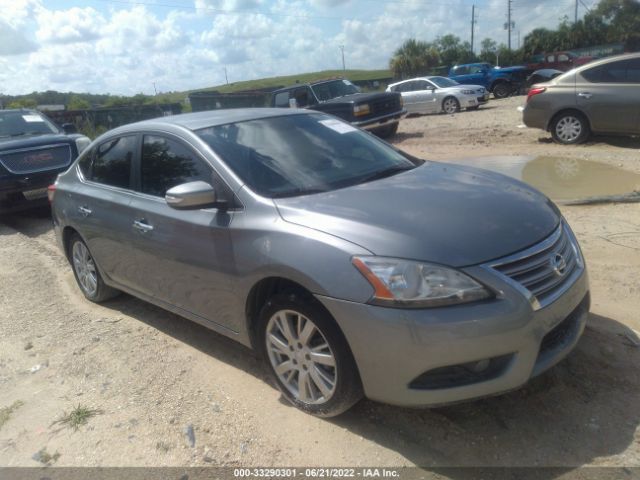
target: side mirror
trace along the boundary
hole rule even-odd
[[[196,209],[213,207],[220,203],[217,200],[215,190],[209,183],[202,181],[195,181],[178,185],[168,190],[165,195],[165,201],[171,207],[179,210]]]
[[[62,123],[62,128],[66,135],[67,134],[73,134],[77,133],[77,129],[75,125],[72,123],[64,123],[63,125]]]

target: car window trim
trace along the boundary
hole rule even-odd
[[[133,192],[132,186],[133,182],[133,176],[134,174],[133,169],[139,149],[139,145],[140,139],[137,133],[123,133],[110,136],[100,143],[93,147],[91,153],[92,157],[90,163],[89,172],[91,178],[87,179],[81,172],[78,161],[75,162],[77,171],[82,182],[90,185],[103,187],[109,189],[114,189],[121,192]],[[136,136],[136,147],[134,151],[130,168],[129,184],[128,188],[111,185],[99,182],[93,180],[93,169],[94,163],[99,147],[118,138],[126,137],[129,136]]]
[[[136,132],[140,135],[138,151],[136,157],[135,167],[136,181],[134,188],[133,193],[144,198],[153,199],[166,204],[165,198],[158,196],[142,192],[141,187],[142,149],[143,148],[145,135],[163,137],[168,138],[179,143],[191,152],[210,169],[212,176],[210,183],[215,189],[217,182],[224,187],[226,193],[232,197],[228,210],[236,211],[240,211],[244,210],[244,206],[229,184],[219,172],[208,158],[202,153],[198,147],[187,140],[171,132],[150,129]],[[217,161],[221,161],[218,155],[216,155],[213,149],[209,148],[214,154]],[[214,207],[200,210],[219,210]]]

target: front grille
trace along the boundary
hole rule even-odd
[[[25,174],[67,167],[71,163],[72,157],[71,147],[67,144],[61,145],[51,145],[26,149],[8,151],[0,153],[0,163],[10,172],[16,174]]]
[[[557,230],[549,237],[537,245],[520,253],[492,264],[491,268],[508,278],[524,289],[531,295],[534,308],[538,309],[546,306],[555,300],[570,287],[578,273],[584,268],[577,243],[567,224],[561,223]]]
[[[370,106],[371,113],[377,116],[389,113],[397,112],[397,111],[401,110],[400,95],[394,96],[378,99],[368,102]]]

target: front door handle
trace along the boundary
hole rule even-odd
[[[79,208],[78,206],[78,211],[82,216],[87,217],[92,214],[92,210],[86,207],[82,206],[80,206]]]
[[[144,219],[142,220],[137,220],[133,222],[133,226],[134,228],[142,233],[146,233],[153,230],[153,226],[146,224]]]
[[[578,93],[578,96],[586,99],[590,99],[592,96],[593,95],[589,92],[582,92]]]

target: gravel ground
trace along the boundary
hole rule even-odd
[[[257,359],[247,349],[182,318],[125,295],[99,306],[90,303],[81,296],[69,267],[56,245],[47,210],[32,212],[0,219],[0,410],[0,443],[0,466],[37,466],[48,462],[57,466],[147,466],[236,465],[421,466],[433,469],[446,466],[640,466],[640,357],[638,308],[640,304],[640,204],[562,207],[581,242],[590,270],[593,303],[587,329],[574,354],[521,389],[501,396],[439,409],[409,410],[364,401],[340,418],[323,420],[311,417],[285,405]],[[640,142],[633,139],[597,139],[585,146],[563,147],[548,143],[546,133],[518,128],[521,116],[516,110],[523,97],[493,102],[478,111],[410,118],[402,122],[395,144],[422,157],[446,160],[477,155],[552,155],[601,161],[640,173]],[[79,406],[94,411],[76,430],[59,421]]]

